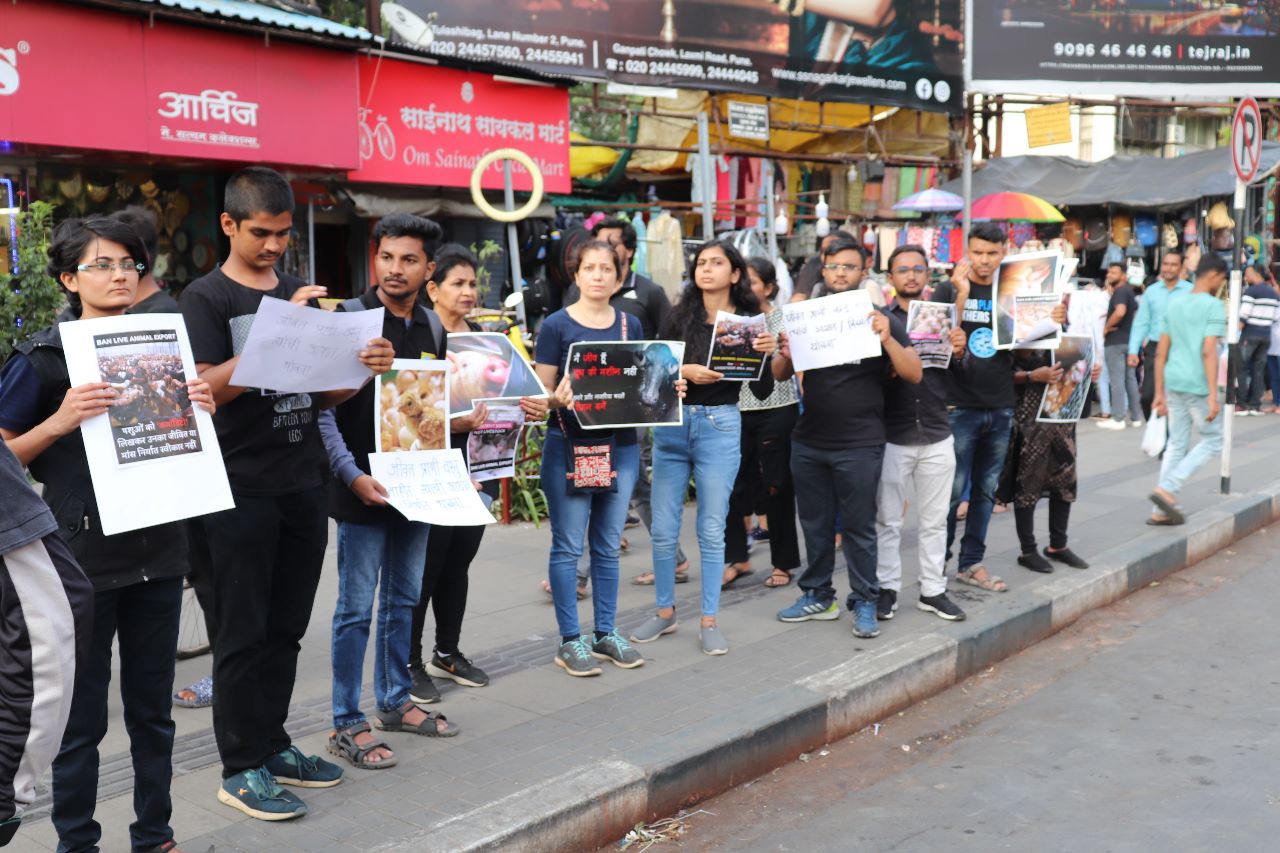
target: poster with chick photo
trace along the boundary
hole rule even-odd
[[[448,411],[451,416],[467,415],[474,409],[475,402],[502,398],[547,397],[547,392],[526,357],[515,348],[508,336],[498,333],[450,333],[447,338],[446,362],[448,367],[450,393]]]
[[[447,362],[439,360],[394,359],[390,370],[378,376],[374,407],[375,433],[378,437],[376,452],[390,452],[449,449],[448,401],[449,397],[449,374]]]

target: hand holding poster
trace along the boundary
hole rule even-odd
[[[374,396],[374,434],[378,436],[377,452],[393,452],[448,449],[450,433],[447,410],[448,390],[448,370],[445,361],[433,360],[394,359],[392,369],[376,377],[377,387]]]
[[[908,314],[908,335],[924,366],[945,369],[949,367],[952,355],[951,332],[956,326],[956,305],[949,303],[938,303],[915,300],[910,303]]]
[[[758,381],[762,375],[766,358],[764,354],[755,350],[752,345],[759,336],[766,333],[766,316],[762,313],[751,318],[719,310],[716,316],[707,368],[721,373],[726,380],[745,381]]]
[[[871,328],[870,317],[874,309],[869,293],[863,290],[852,290],[782,306],[792,363],[797,372],[828,367],[880,356],[883,350],[879,337]]]
[[[72,386],[106,381],[116,393],[116,401],[108,413],[85,420],[80,426],[104,534],[111,535],[232,508],[234,504],[210,414],[190,403],[186,381],[197,376],[185,327],[179,314],[155,314],[112,317],[61,323],[59,327]]]
[[[506,336],[498,333],[459,333],[448,335],[446,355],[450,374],[450,400],[449,411],[451,416],[464,415],[474,410],[475,401],[501,398],[548,397],[547,392],[526,358],[517,351]]]
[[[1054,306],[1061,303],[1058,268],[1063,259],[1059,252],[1032,252],[1005,257],[994,276],[992,322],[996,349],[1029,348],[1056,348],[1061,328],[1050,319]]]
[[[473,526],[493,523],[495,519],[485,506],[473,483],[459,450],[422,450],[399,453],[375,453],[369,455],[371,476],[387,490],[389,503],[408,520],[443,526]]]
[[[676,386],[684,354],[684,343],[671,341],[576,342],[570,346],[567,369],[574,401],[574,410],[581,426],[586,429],[645,426],[668,426],[682,424],[682,407]]]
[[[472,478],[480,482],[514,476],[516,457],[520,436],[525,420],[525,413],[517,397],[512,399],[485,401],[488,413],[484,422],[470,433],[467,442],[468,461]]]
[[[360,387],[371,375],[357,357],[370,341],[381,336],[385,309],[347,312],[330,312],[270,297],[263,297],[231,378],[231,385],[292,393],[308,393]]]
[[[1037,418],[1037,422],[1074,422],[1079,420],[1087,398],[1092,378],[1092,371],[1097,358],[1092,339],[1084,336],[1063,336],[1053,358],[1054,363],[1063,367],[1062,378],[1056,382],[1046,384]]]

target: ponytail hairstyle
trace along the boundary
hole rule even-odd
[[[756,274],[765,286],[766,296],[771,302],[780,294],[780,288],[777,282],[777,274],[775,265],[773,261],[764,257],[756,256],[747,259],[747,264]]]
[[[82,314],[82,304],[79,295],[67,289],[62,281],[62,274],[76,275],[78,266],[85,253],[96,240],[107,240],[123,246],[134,260],[145,265],[151,262],[144,242],[130,225],[118,218],[97,216],[86,218],[74,218],[65,220],[54,229],[47,253],[48,259],[46,273],[55,279],[65,295],[74,314],[78,317]]]

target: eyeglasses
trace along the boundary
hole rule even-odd
[[[95,272],[105,274],[114,273],[117,269],[124,273],[135,273],[140,275],[145,269],[145,264],[129,260],[117,263],[104,261],[100,261],[88,264],[80,264],[75,267],[79,272]]]
[[[919,274],[923,274],[928,271],[928,267],[925,265],[916,265],[914,266],[899,266],[894,268],[893,271],[896,274],[900,274],[904,275],[913,272]]]
[[[832,272],[841,272],[850,273],[860,271],[864,268],[860,265],[833,263],[828,263],[823,265],[824,270]]]

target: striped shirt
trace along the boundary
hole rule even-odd
[[[1266,283],[1259,283],[1248,286],[1242,297],[1239,316],[1243,326],[1242,336],[1251,339],[1269,339],[1272,326],[1280,313],[1280,300],[1276,291]]]

